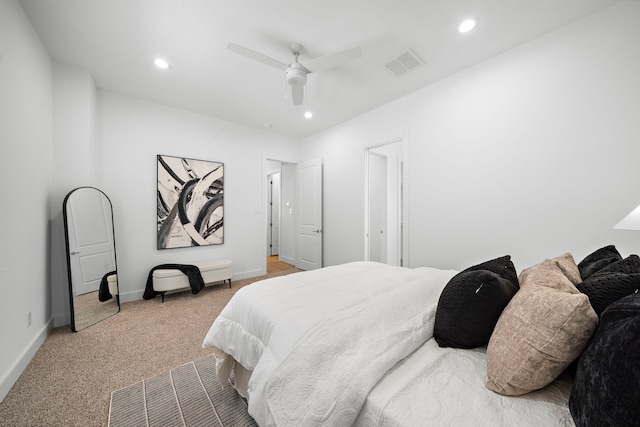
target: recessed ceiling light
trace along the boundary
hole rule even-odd
[[[162,69],[166,69],[170,68],[170,64],[165,60],[161,58],[158,58],[154,60],[154,64],[159,68]]]
[[[304,113],[304,117],[308,119],[312,118],[313,116],[312,112],[311,111],[307,111]]]
[[[475,28],[477,24],[477,20],[473,18],[471,18],[463,21],[458,27],[458,32],[462,33],[466,33],[470,31],[474,28]]]

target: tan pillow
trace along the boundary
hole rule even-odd
[[[512,396],[521,395],[541,388],[552,382],[575,359],[581,354],[597,326],[598,318],[590,304],[587,296],[576,290],[575,283],[580,281],[580,274],[571,254],[565,254],[559,257],[545,261],[521,272],[519,279],[521,288],[511,300],[503,312],[497,323],[487,348],[487,370],[486,387],[498,393]]]

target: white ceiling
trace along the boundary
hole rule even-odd
[[[275,132],[302,138],[312,135],[391,101],[498,54],[616,3],[615,0],[203,0],[20,0],[21,4],[53,60],[91,71],[97,87]],[[293,59],[288,46],[295,41],[307,48],[300,56],[301,62],[355,46],[362,47],[363,57],[348,64],[309,75],[307,86],[308,107],[315,114],[311,120],[303,118],[304,106],[293,107],[291,99],[285,99],[285,72],[244,57],[226,49],[227,42],[233,42],[287,63]],[[397,79],[381,65],[410,46],[427,64]],[[455,31],[462,18],[473,16],[480,21],[473,33],[462,35]],[[163,71],[152,65],[158,56],[168,59],[173,68]]]

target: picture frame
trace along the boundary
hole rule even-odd
[[[194,159],[167,155],[157,155],[157,250],[166,249],[224,244],[224,163],[220,162]]]

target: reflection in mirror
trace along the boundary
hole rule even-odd
[[[74,332],[80,331],[119,312],[119,292],[118,288],[112,207],[109,198],[101,191],[92,187],[80,187],[68,193],[63,202],[63,210],[67,255],[71,314],[71,327]]]

